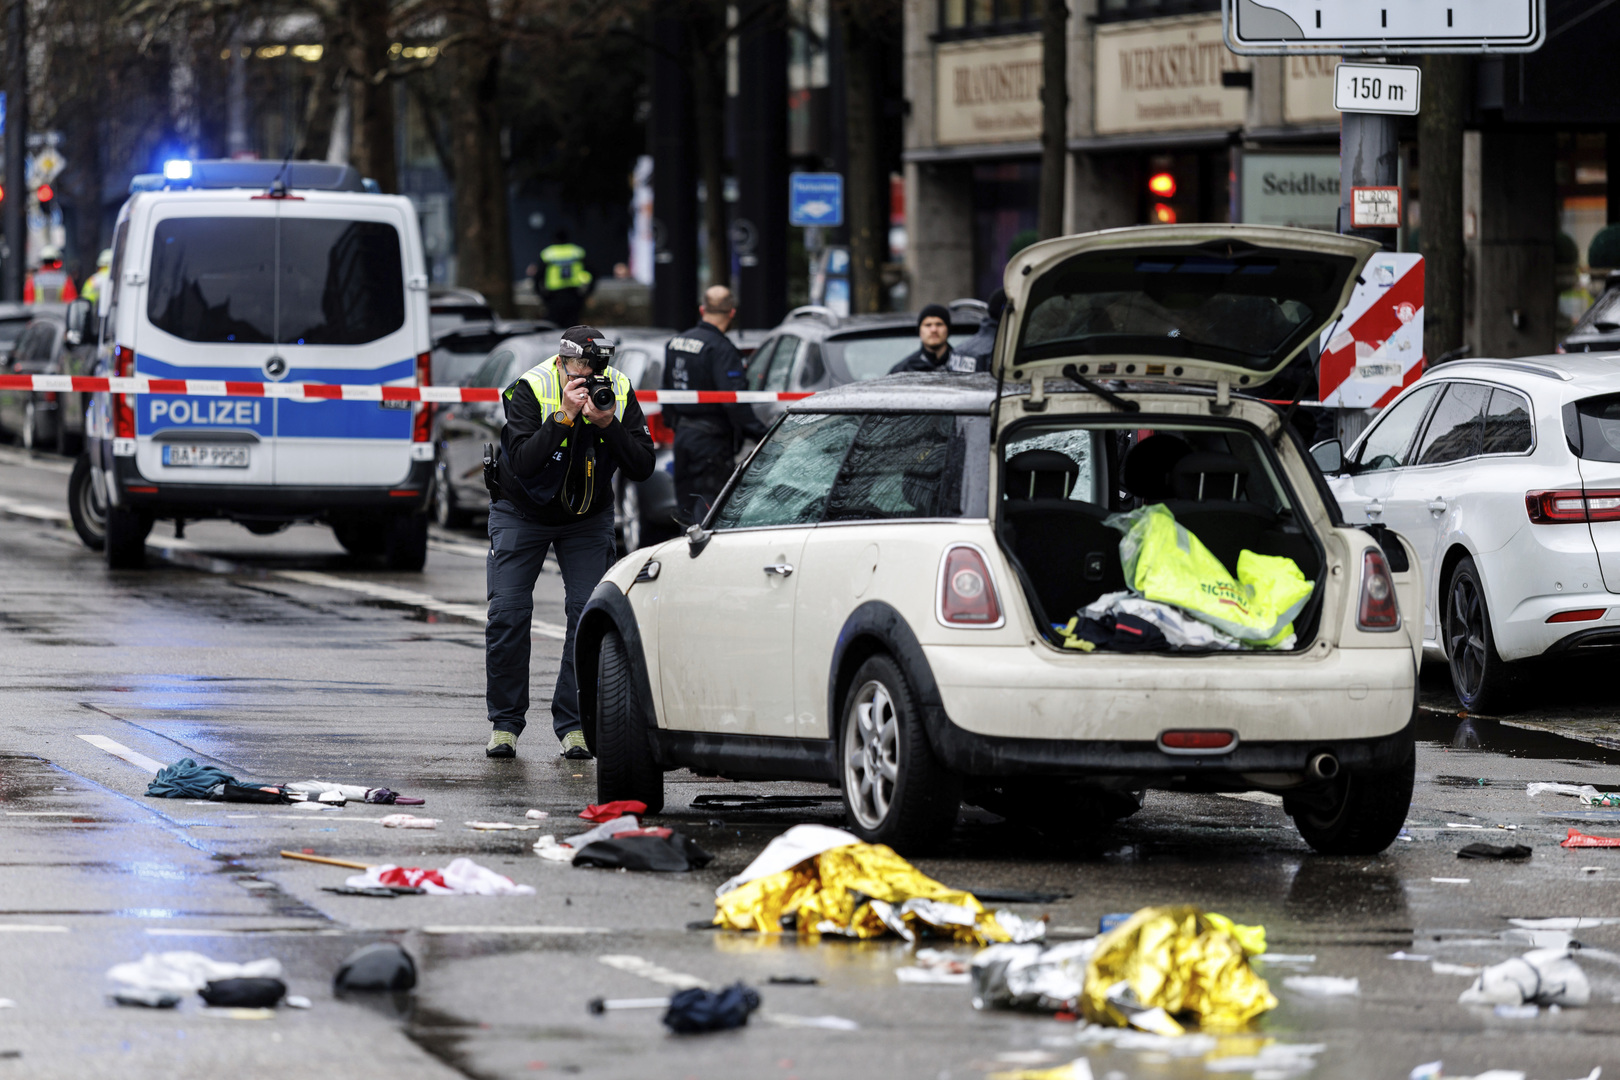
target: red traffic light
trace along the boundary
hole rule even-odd
[[[1168,172],[1158,172],[1149,177],[1147,185],[1149,190],[1152,194],[1161,198],[1172,198],[1176,194],[1177,184],[1174,175]]]
[[[44,203],[51,201],[54,197],[54,192],[49,184],[41,184],[37,190],[36,194],[39,202]]]
[[[1152,215],[1154,223],[1163,224],[1174,224],[1178,221],[1175,209],[1164,203],[1155,203],[1152,208]]]

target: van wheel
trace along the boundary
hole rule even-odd
[[[104,548],[108,567],[112,569],[142,569],[146,565],[145,542],[153,526],[153,517],[138,512],[110,506],[107,511]]]
[[[645,803],[649,814],[658,814],[664,805],[664,779],[662,770],[654,759],[625,643],[617,630],[610,630],[602,640],[598,659],[597,714],[591,749],[597,758],[596,771],[599,803],[619,800],[637,800]]]
[[[384,538],[384,560],[388,569],[414,572],[423,570],[427,554],[428,520],[426,514],[397,515],[388,523]]]
[[[1498,655],[1479,572],[1472,558],[1463,558],[1454,569],[1446,593],[1444,609],[1444,639],[1455,694],[1467,712],[1501,711],[1511,707],[1515,680],[1509,664]]]
[[[80,455],[76,460],[69,481],[68,503],[73,527],[84,545],[95,552],[104,550],[107,532],[107,509],[103,495],[96,482],[88,455]]]
[[[330,523],[337,540],[349,554],[358,558],[367,558],[382,555],[386,547],[384,534],[375,524],[364,519],[354,519],[344,518]]]
[[[1348,771],[1332,788],[1329,800],[1307,802],[1296,797],[1285,797],[1283,809],[1293,817],[1297,830],[1310,846],[1323,855],[1371,855],[1384,851],[1399,835],[1410,809],[1415,773],[1415,744],[1408,736],[1402,761],[1391,768]]]
[[[904,853],[935,850],[949,837],[961,802],[962,780],[944,767],[934,755],[912,692],[897,664],[887,655],[870,657],[857,671],[844,705],[840,747],[840,769],[845,807],[851,830],[868,842],[886,844]]]

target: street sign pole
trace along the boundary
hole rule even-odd
[[[0,216],[3,220],[5,256],[0,265],[0,300],[20,302],[23,298],[27,242],[26,213],[28,199],[25,177],[26,138],[28,127],[25,36],[27,13],[26,0],[9,0],[6,50],[6,90],[4,199],[0,204]]]

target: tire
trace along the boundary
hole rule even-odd
[[[104,551],[109,569],[140,569],[146,565],[145,542],[154,523],[151,517],[137,512],[115,507],[109,507],[106,516],[106,529]]]
[[[384,536],[384,546],[383,555],[386,567],[391,570],[417,572],[424,569],[427,553],[428,531],[428,516],[424,514],[398,515],[389,521]]]
[[[331,526],[337,540],[350,555],[360,558],[369,558],[382,555],[387,547],[384,532],[368,520],[343,518],[332,522]]]
[[[104,551],[107,532],[107,510],[104,497],[95,483],[92,467],[88,455],[80,455],[76,460],[69,481],[68,501],[71,519],[75,531],[86,547],[94,551]]]
[[[1446,585],[1443,638],[1455,693],[1464,710],[1471,713],[1503,711],[1511,707],[1516,680],[1509,664],[1501,659],[1496,649],[1489,611],[1485,598],[1479,572],[1472,558],[1464,558],[1458,563]]]
[[[635,483],[625,482],[619,502],[619,521],[620,541],[625,554],[634,552],[646,544],[639,489]]]
[[[646,804],[648,815],[661,812],[664,802],[664,775],[653,756],[626,646],[619,632],[611,629],[601,641],[597,673],[597,711],[592,750],[596,757],[598,802],[628,799],[638,800]]]
[[[434,522],[445,528],[464,528],[469,522],[471,515],[459,505],[453,486],[450,481],[448,465],[441,457],[435,466],[435,484],[432,505],[432,514]]]
[[[844,704],[839,740],[840,774],[849,829],[868,842],[885,844],[904,854],[922,853],[939,848],[949,836],[960,808],[962,782],[935,758],[913,692],[895,661],[884,654],[868,658],[856,672]]]
[[[40,432],[38,427],[40,416],[35,399],[31,394],[25,403],[21,436],[21,442],[24,449],[31,452],[43,446],[45,441]]]
[[[1398,836],[1410,810],[1415,774],[1415,744],[1407,738],[1401,762],[1392,768],[1349,771],[1333,785],[1328,806],[1314,805],[1296,797],[1285,798],[1284,808],[1293,818],[1297,830],[1313,849],[1324,855],[1372,855],[1384,851]]]

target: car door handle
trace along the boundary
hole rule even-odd
[[[1369,517],[1381,516],[1384,507],[1381,500],[1370,500],[1366,505],[1365,510]]]
[[[1447,507],[1447,503],[1443,497],[1438,497],[1428,502],[1428,509],[1434,513],[1442,513],[1446,511]]]
[[[778,575],[784,578],[789,577],[794,571],[794,567],[790,564],[780,563],[778,564],[771,564],[764,567],[764,572],[768,574]]]

